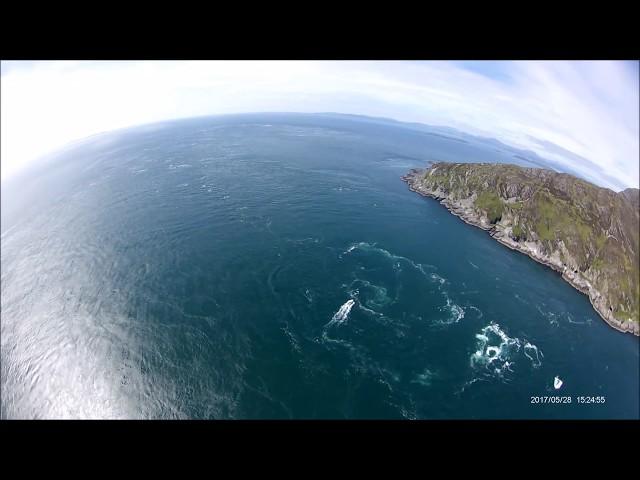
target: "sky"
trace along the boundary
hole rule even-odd
[[[75,140],[114,129],[177,118],[232,113],[269,112],[334,112],[386,117],[401,121],[453,127],[473,135],[495,138],[511,146],[531,150],[578,173],[597,184],[616,190],[639,186],[639,61],[407,61],[144,61],[140,62],[72,61],[57,62],[3,61],[1,65],[1,173],[3,181],[36,159]]]

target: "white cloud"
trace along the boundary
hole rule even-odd
[[[1,93],[2,137],[2,177],[6,178],[34,159],[73,140],[103,131],[161,120],[200,115],[264,111],[337,112],[382,116],[403,120],[448,126],[497,138],[509,144],[534,150],[542,156],[559,161],[605,186],[612,186],[601,174],[599,167],[622,186],[638,186],[638,87],[637,64],[610,62],[489,62],[472,71],[457,63],[441,62],[246,62],[190,62],[62,62],[2,63]],[[581,162],[545,148],[530,137],[551,142],[592,162]]]

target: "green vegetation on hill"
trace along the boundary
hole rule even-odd
[[[476,207],[485,211],[488,218],[491,223],[495,223],[501,219],[504,207],[503,202],[496,193],[489,191],[482,191],[475,200],[475,205]]]
[[[520,240],[526,239],[526,233],[519,224],[515,224],[512,229],[512,233],[514,237],[514,239],[519,241]]]
[[[637,189],[628,189],[619,193],[599,187],[570,175],[542,169],[500,164],[442,163],[434,164],[418,178],[420,186],[455,200],[473,199],[472,204],[478,215],[484,215],[495,227],[506,228],[512,239],[518,242],[537,242],[542,253],[561,259],[563,267],[581,275],[602,294],[613,317],[621,321],[640,322],[640,271],[639,194]]]

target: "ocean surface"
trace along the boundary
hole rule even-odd
[[[1,265],[1,418],[333,419],[639,418],[639,343],[636,337],[613,330],[597,315],[586,298],[549,269],[495,242],[487,233],[463,223],[435,201],[410,192],[399,176],[430,161],[526,163],[517,151],[439,129],[417,128],[387,121],[335,115],[256,114],[202,118],[162,123],[93,136],[52,155],[29,171],[2,184]],[[572,404],[531,404],[531,396],[573,396]],[[604,404],[577,404],[579,395],[603,397]],[[560,390],[553,389],[555,375],[564,381]]]

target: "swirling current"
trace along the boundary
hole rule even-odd
[[[319,418],[638,418],[638,340],[609,328],[593,310],[587,298],[568,286],[556,273],[497,243],[485,233],[461,222],[436,202],[410,192],[399,176],[432,160],[517,162],[513,155],[480,141],[464,141],[397,124],[333,115],[255,114],[167,122],[98,135],[69,146],[3,185],[1,253],[1,418],[169,418],[174,419]],[[598,405],[532,405],[531,395],[552,395],[555,375],[563,379],[562,395],[605,395],[606,403]]]

